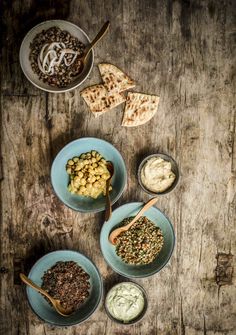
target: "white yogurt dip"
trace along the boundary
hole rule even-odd
[[[143,293],[135,284],[131,283],[120,283],[111,289],[108,294],[106,300],[106,306],[111,315],[116,319],[127,323],[128,322],[134,319],[140,315],[144,308],[145,304]]]
[[[156,193],[160,193],[166,190],[172,185],[174,181],[176,176],[175,175],[172,171],[171,168],[171,163],[159,157],[155,157],[148,159],[141,170],[141,180],[145,188],[146,188],[151,191]]]

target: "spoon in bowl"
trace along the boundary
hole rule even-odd
[[[108,20],[102,27],[96,36],[93,40],[87,47],[85,51],[81,57],[76,60],[80,62],[80,67],[77,74],[76,75],[80,74],[82,72],[86,62],[88,54],[89,54],[91,50],[97,43],[105,34],[107,32],[110,25],[110,23]]]
[[[106,206],[105,217],[105,221],[108,221],[111,216],[112,210],[110,198],[109,192],[109,188],[111,180],[114,174],[114,166],[112,162],[108,161],[107,162],[106,166],[110,174],[109,180],[108,178],[106,181]]]
[[[20,273],[20,277],[23,282],[31,287],[40,293],[48,298],[57,312],[61,315],[67,317],[65,316],[70,316],[73,312],[72,310],[66,309],[62,306],[60,300],[56,299],[55,299],[48,294],[47,292],[37,285],[26,276],[22,273]]]
[[[116,240],[119,235],[123,232],[127,231],[142,215],[145,211],[146,211],[156,203],[158,199],[157,197],[150,199],[142,208],[133,219],[131,222],[124,226],[117,228],[110,233],[109,238],[110,244],[111,242],[114,246],[116,244]]]

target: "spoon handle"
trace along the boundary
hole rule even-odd
[[[88,48],[85,53],[83,59],[84,57],[83,61],[85,62],[88,55],[91,50],[95,45],[104,35],[107,31],[109,27],[110,23],[108,20],[103,26],[96,36],[93,40],[88,47]]]
[[[146,210],[147,210],[153,205],[157,202],[158,198],[157,197],[149,200],[141,209],[130,223],[124,226],[117,228],[111,232],[109,236],[109,240],[112,244],[116,244],[115,239],[116,241],[117,236],[119,236],[121,232],[127,231],[142,215]]]
[[[52,299],[50,295],[44,290],[32,281],[26,276],[22,273],[20,273],[20,277],[23,282],[34,289],[39,292],[45,296],[51,301]]]
[[[105,218],[105,222],[109,220],[111,216],[112,210],[110,198],[109,192],[110,180],[109,178],[106,183],[106,203]]]
[[[126,230],[130,228],[142,215],[145,211],[146,211],[156,203],[158,199],[157,197],[150,199],[142,208],[130,223],[127,226],[123,227],[127,229]]]

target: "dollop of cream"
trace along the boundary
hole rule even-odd
[[[55,68],[57,65],[57,67],[63,62],[67,67],[73,64],[78,54],[78,52],[71,49],[66,48],[65,44],[62,42],[54,42],[50,44],[47,43],[42,47],[40,52],[38,56],[38,66],[41,72],[48,75],[54,75],[55,73]],[[67,54],[73,54],[74,56],[71,61],[68,61],[65,56]]]
[[[143,311],[145,303],[143,294],[141,290],[135,285],[131,283],[121,283],[112,288],[108,294],[106,300],[106,306],[111,315],[116,319],[124,322],[128,322],[136,318]]]
[[[155,157],[151,158],[146,162],[141,170],[141,180],[145,188],[146,188],[151,191],[156,193],[160,193],[168,189],[173,183],[176,177],[174,173],[172,172],[171,167],[171,163],[167,161],[166,161],[160,157]]]

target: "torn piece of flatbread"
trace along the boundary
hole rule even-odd
[[[129,92],[127,96],[125,108],[122,122],[122,126],[130,127],[137,126],[144,124],[150,120],[153,117],[157,110],[159,101],[159,97],[154,95],[150,95],[139,93],[133,92]]]
[[[108,92],[106,88],[102,84],[98,84],[86,88],[79,94],[81,94],[92,113],[97,117],[122,103],[126,100],[124,95],[122,93],[112,92]]]
[[[115,66],[111,64],[106,63],[102,63],[98,65],[104,85],[108,91],[112,92],[113,91],[117,92],[121,92],[131,88],[135,87],[135,84],[133,80],[125,74],[125,73]]]

